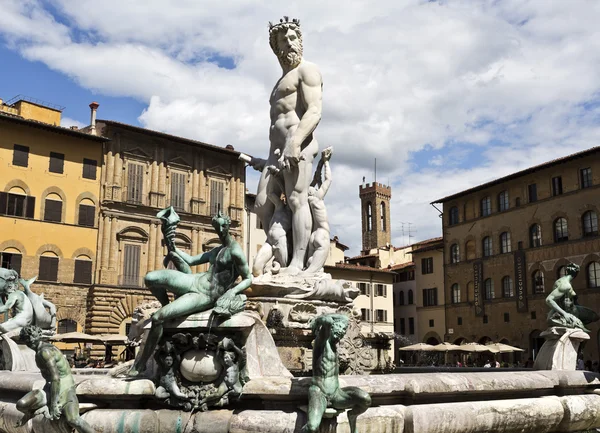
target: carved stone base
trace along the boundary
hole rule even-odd
[[[546,340],[541,349],[534,363],[534,369],[541,370],[576,370],[578,349],[581,342],[590,338],[587,333],[579,329],[574,329],[562,327],[551,327],[539,335]]]

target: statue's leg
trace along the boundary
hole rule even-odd
[[[63,407],[63,414],[67,423],[79,433],[96,433],[96,430],[91,427],[87,422],[80,417],[79,412],[79,403],[75,393],[75,389],[74,388],[68,391],[67,403]]]
[[[24,327],[31,324],[33,318],[28,316],[24,313],[19,313],[17,315],[0,325],[0,334],[6,333],[14,330],[20,328]]]
[[[338,390],[332,398],[332,406],[337,409],[343,409],[352,408],[348,413],[348,417],[351,433],[357,433],[356,421],[358,416],[366,411],[371,406],[371,397],[367,392],[357,387],[345,387]]]
[[[287,202],[292,212],[292,230],[293,240],[292,257],[288,267],[287,273],[293,274],[298,272],[303,269],[312,227],[312,217],[308,203],[308,185],[305,181],[310,173],[310,166],[305,161],[301,161],[297,166],[285,171],[286,191]]]
[[[197,274],[186,274],[176,270],[164,269],[149,272],[144,279],[145,284],[155,297],[160,301],[162,306],[169,304],[168,292],[172,292],[177,297],[189,292],[197,279],[202,277]]]
[[[328,257],[330,244],[329,233],[324,229],[320,228],[311,235],[311,242],[309,245],[309,257],[310,263],[306,270],[307,273],[316,273],[322,269]]]
[[[268,233],[271,220],[275,209],[274,205],[268,196],[271,191],[273,181],[272,176],[267,168],[264,168],[261,174],[258,185],[254,208],[255,213],[262,224],[266,234]]]
[[[254,260],[252,271],[254,276],[258,276],[263,274],[264,268],[267,263],[273,256],[273,248],[269,242],[265,242],[261,247],[256,256]]]
[[[19,422],[19,425],[24,425],[27,421],[35,416],[37,411],[47,405],[46,394],[42,390],[38,389],[29,392],[19,400],[16,404],[17,409],[24,414],[22,418]]]
[[[309,388],[308,395],[309,401],[307,417],[308,418],[307,423],[302,429],[302,433],[316,433],[321,425],[322,417],[327,407],[327,401],[325,395],[318,386],[312,385]]]
[[[174,318],[204,311],[214,306],[214,303],[206,294],[194,292],[190,293],[189,292],[179,297],[169,304],[164,306],[155,312],[152,317],[152,324],[148,336],[141,354],[137,358],[132,368],[128,374],[131,377],[135,377],[140,373],[145,371],[146,364],[152,355],[163,334],[163,325],[164,321]],[[186,274],[181,274],[176,271],[171,271],[187,277],[192,277]]]

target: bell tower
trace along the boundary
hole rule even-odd
[[[363,177],[363,183],[359,188],[359,195],[361,202],[362,236],[362,250],[367,251],[379,247],[383,247],[391,243],[390,205],[391,195],[391,187],[377,182],[369,183],[365,183]]]

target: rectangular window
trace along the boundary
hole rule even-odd
[[[92,260],[75,260],[74,278],[73,282],[81,284],[92,284]]]
[[[187,175],[184,173],[171,172],[171,204],[176,210],[180,210],[185,211],[185,188],[187,181]]]
[[[223,182],[211,180],[210,185],[211,185],[210,196],[210,215],[216,215],[219,210],[223,211],[224,195],[224,184]]]
[[[504,321],[505,323],[509,323],[510,322],[510,318],[509,313],[504,313]]]
[[[380,309],[376,309],[378,310],[375,310],[376,314],[376,321],[379,322],[387,322],[387,310]]]
[[[404,318],[400,318],[400,333],[401,335],[405,335],[406,333],[406,325],[405,320]]]
[[[21,195],[3,192],[0,192],[0,215],[16,216],[23,217],[32,218],[34,217],[35,201],[35,197]]]
[[[385,297],[387,296],[387,289],[386,285],[382,284],[376,284],[376,296],[380,296]]]
[[[58,281],[58,272],[59,258],[50,256],[41,256],[39,263],[39,275],[38,279],[41,281]]]
[[[128,286],[139,287],[141,286],[140,275],[140,266],[141,246],[126,244],[124,247],[123,276],[123,285]]]
[[[434,327],[434,319],[430,319],[429,322],[429,327]]]
[[[531,312],[530,316],[532,320],[535,320],[537,318],[536,315],[536,311],[531,311]]]
[[[7,269],[12,269],[16,271],[20,274],[21,272],[22,255],[17,253],[0,252],[1,267]]]
[[[130,163],[128,164],[127,191],[127,202],[137,204],[142,204],[144,175],[144,167],[142,164]]]
[[[532,202],[538,201],[537,200],[537,186],[535,183],[533,184],[528,185],[528,194],[530,204]]]
[[[16,144],[14,144],[13,159],[12,164],[15,166],[28,167],[29,147]]]
[[[504,191],[499,194],[498,199],[498,204],[499,210],[500,212],[505,211],[509,209],[509,198],[508,191]]]
[[[371,311],[370,310],[365,308],[361,308],[361,320],[364,321],[370,321],[371,319],[370,315]]]
[[[485,315],[483,317],[483,324],[487,324],[488,322],[488,317],[489,316]]]
[[[410,335],[414,335],[415,333],[414,319],[415,318],[411,317],[408,319],[409,327],[409,333]]]
[[[427,307],[428,306],[436,306],[437,304],[437,288],[431,288],[427,289],[423,289],[423,306]]]
[[[462,325],[462,317],[457,317],[457,325]]]
[[[370,295],[370,284],[368,283],[357,283],[357,288],[358,286],[361,295]]]
[[[52,152],[50,152],[49,167],[49,172],[62,174],[64,171],[64,154],[60,153]]]
[[[562,184],[562,178],[559,176],[552,178],[552,192],[553,196],[559,195],[563,193]]]
[[[592,186],[592,172],[590,167],[586,168],[580,169],[580,180],[581,188],[588,188]]]
[[[481,205],[480,214],[482,217],[487,216],[491,214],[491,201],[490,197],[486,197],[481,200]]]
[[[57,222],[61,222],[62,218],[62,201],[49,199],[45,199],[45,204],[44,215],[43,220],[46,221]]]
[[[95,212],[96,214],[95,206],[86,205],[84,204],[80,204],[79,207],[78,221],[78,225],[85,226],[93,227],[95,224]]]
[[[422,266],[422,274],[428,274],[433,273],[433,259],[434,258],[430,257],[428,258],[424,258],[421,260]]]
[[[96,179],[97,165],[97,161],[95,160],[88,159],[84,158],[83,161],[83,178],[94,180]]]

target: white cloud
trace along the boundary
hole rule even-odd
[[[72,126],[76,126],[77,128],[81,128],[87,125],[84,124],[74,119],[67,117],[62,117],[61,120],[61,126],[64,127],[68,128]]]
[[[332,231],[356,253],[360,247],[360,220],[358,187],[364,175],[371,182],[374,158],[378,163],[378,180],[393,184],[392,221],[395,245],[401,243],[399,221],[414,223],[419,239],[440,235],[441,223],[429,201],[528,166],[594,145],[600,137],[599,114],[581,104],[598,101],[600,93],[600,39],[596,30],[600,17],[600,3],[588,1],[573,2],[465,0],[430,2],[416,0],[401,2],[324,1],[306,0],[299,4],[271,4],[249,0],[196,2],[192,0],[80,1],[75,9],[69,0],[56,0],[55,7],[62,15],[59,23],[44,6],[45,2],[5,0],[0,18],[0,34],[28,59],[42,62],[102,95],[131,96],[148,105],[138,120],[147,127],[220,145],[231,144],[238,150],[257,155],[267,154],[268,94],[281,72],[267,42],[267,22],[284,14],[301,18],[306,58],[320,65],[324,80],[324,113],[316,134],[322,146],[335,146],[333,165],[334,184],[327,197]],[[235,59],[235,68],[227,71],[206,60],[216,55]],[[418,150],[425,161],[410,160]],[[464,169],[464,158],[474,166]]]

